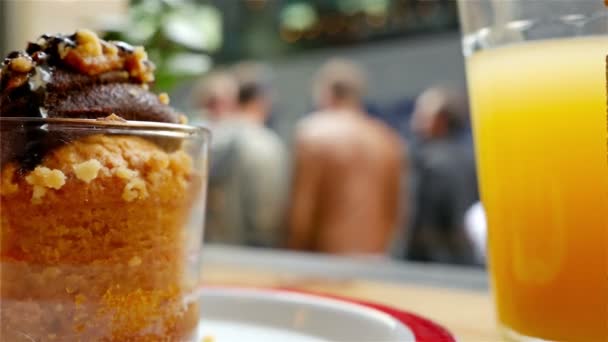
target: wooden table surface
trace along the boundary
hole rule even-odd
[[[324,293],[384,304],[426,317],[444,326],[456,336],[459,341],[500,341],[490,296],[486,289],[453,288],[447,280],[444,286],[418,284],[414,281],[405,281],[364,279],[369,277],[346,276],[324,273],[321,263],[316,272],[302,271],[303,267],[298,267],[296,258],[293,269],[270,267],[260,259],[260,267],[256,267],[255,253],[242,255],[242,262],[235,261],[234,254],[240,252],[217,250],[207,253],[204,259],[203,274],[203,283],[209,285],[226,285],[231,286],[288,288],[302,291]],[[278,253],[274,257],[283,261],[290,256]],[[265,255],[272,258],[273,253]],[[216,256],[223,253],[222,257]],[[401,266],[407,268],[407,264]]]

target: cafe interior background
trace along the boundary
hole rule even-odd
[[[26,1],[0,0],[2,55],[19,48],[29,39],[45,32],[71,32],[80,27],[92,28],[108,39],[117,39],[144,46],[157,67],[156,91],[169,93],[171,104],[186,114],[191,122],[209,125],[214,133],[207,210],[206,244],[258,248],[289,249],[304,253],[328,253],[360,258],[383,258],[398,261],[449,263],[483,268],[485,251],[483,210],[478,203],[471,136],[467,116],[465,69],[460,44],[456,3],[448,0],[256,0],[231,1],[215,0],[91,0],[87,1],[57,0]],[[343,119],[336,97],[343,95],[343,89],[352,106],[360,96],[361,107]],[[322,115],[339,116],[337,120],[317,120]],[[363,118],[362,125],[351,125],[352,117]],[[312,174],[321,174],[319,183],[310,179]],[[308,153],[321,145],[322,152]]]

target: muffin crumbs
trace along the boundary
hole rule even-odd
[[[98,177],[99,172],[103,167],[101,163],[95,159],[90,159],[90,160],[80,163],[74,165],[73,167],[76,178],[86,183],[89,183],[93,180]]]
[[[32,194],[30,200],[32,204],[40,204],[43,198],[47,193],[49,188],[57,190],[62,188],[65,184],[66,180],[65,174],[60,170],[38,166],[27,176],[25,178],[26,182],[32,186]]]
[[[162,104],[169,105],[170,101],[169,95],[167,93],[163,92],[158,95],[159,100]]]
[[[72,142],[51,151],[37,168],[25,175],[18,173],[14,162],[3,165],[0,176],[2,205],[0,231],[2,247],[0,257],[2,267],[0,313],[0,334],[8,340],[18,340],[23,337],[10,334],[24,330],[36,341],[53,340],[69,342],[86,341],[183,341],[191,338],[199,319],[198,303],[182,301],[198,284],[189,278],[185,261],[187,232],[185,227],[194,192],[190,190],[198,176],[193,173],[190,157],[184,151],[166,152],[150,141],[136,137],[92,135]],[[138,197],[127,202],[121,197],[127,186]],[[35,195],[45,199],[36,204],[29,200]],[[88,169],[97,170],[97,177],[85,182],[94,174]]]
[[[57,190],[61,188],[65,184],[66,178],[65,174],[61,170],[55,169],[51,169],[47,167],[41,166],[37,166],[25,179],[27,183],[33,186],[39,186],[47,188],[51,188]]]

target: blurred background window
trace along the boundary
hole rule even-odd
[[[454,1],[402,0],[267,0],[221,1],[216,0],[207,2],[218,7],[225,17],[226,41],[221,50],[221,56],[226,59],[255,58],[267,58],[290,53],[305,52],[315,48],[351,45],[400,37],[457,30],[456,6]]]

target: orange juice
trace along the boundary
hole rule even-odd
[[[488,218],[489,234],[489,264],[500,324],[520,334],[557,341],[608,341],[608,180],[606,56],[608,52],[608,37],[561,39],[517,44],[479,52],[470,57],[467,64],[482,198]]]

